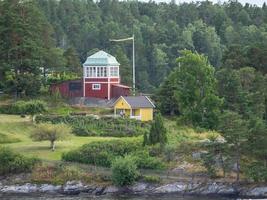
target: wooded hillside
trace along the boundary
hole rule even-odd
[[[230,67],[236,69],[248,66],[253,67],[263,73],[267,73],[267,7],[264,3],[262,7],[253,6],[248,4],[243,5],[236,1],[232,1],[222,4],[213,4],[208,1],[196,3],[170,4],[163,3],[157,4],[153,2],[148,3],[133,1],[101,0],[96,2],[89,0],[43,0],[33,1],[5,0],[0,2],[0,75],[1,79],[0,87],[10,91],[22,92],[27,85],[36,85],[29,91],[23,91],[29,95],[40,89],[36,83],[41,83],[39,67],[61,71],[68,71],[77,76],[81,70],[77,65],[84,62],[86,57],[97,49],[103,49],[114,55],[121,63],[121,69],[122,81],[126,84],[131,83],[131,59],[132,52],[131,43],[115,44],[108,40],[112,38],[130,37],[134,32],[136,39],[137,86],[140,91],[152,93],[174,67],[176,58],[180,55],[179,50],[187,49],[203,53],[207,56],[211,64],[215,67]],[[31,80],[34,84],[24,80]]]

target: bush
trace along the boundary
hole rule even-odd
[[[20,142],[20,139],[14,137],[4,134],[0,133],[0,144],[14,143],[19,142]]]
[[[109,167],[110,166],[113,159],[117,156],[123,156],[130,153],[135,151],[141,148],[141,142],[137,140],[112,140],[110,141],[94,142],[84,145],[80,148],[63,154],[62,159],[66,161],[77,162],[81,163],[98,165],[103,166]]]
[[[7,114],[18,114],[23,115],[25,114],[32,115],[32,116],[38,113],[41,113],[46,111],[46,106],[45,102],[38,100],[31,100],[29,101],[17,101],[16,103],[9,105],[2,106],[0,109],[0,113]]]
[[[160,183],[161,181],[160,177],[159,176],[155,176],[145,175],[147,176],[143,176],[143,181],[149,183]]]
[[[15,153],[9,149],[7,148],[2,148],[4,147],[0,148],[0,164],[1,162],[0,169],[0,175],[3,175],[13,173],[18,173],[27,172],[31,171],[34,166],[40,160],[33,158],[27,158],[19,154]]]
[[[149,129],[149,124],[141,122],[136,120],[105,117],[98,119],[94,117],[90,116],[57,116],[44,115],[38,116],[35,119],[37,123],[46,123],[50,122],[54,124],[60,123],[64,123],[70,125],[73,129],[73,134],[80,136],[110,136],[114,137],[133,136],[141,135]]]
[[[74,180],[86,182],[91,182],[92,178],[91,174],[85,173],[76,167],[72,167],[61,165],[36,165],[32,171],[31,180],[36,183],[45,183],[59,185],[64,184],[68,181],[74,181]]]
[[[164,168],[164,164],[159,158],[150,156],[148,151],[146,150],[140,150],[135,152],[134,152],[131,154],[130,155],[132,156],[136,163],[138,168],[145,169],[162,169]]]
[[[246,176],[256,182],[266,182],[267,180],[267,175],[266,166],[264,166],[264,164],[260,162],[257,162],[253,163],[249,165],[248,166],[245,171]]]
[[[120,186],[131,185],[136,181],[139,176],[139,174],[137,170],[137,166],[134,160],[131,156],[124,156],[126,157],[122,157],[115,159],[112,163],[112,180],[114,184]]]

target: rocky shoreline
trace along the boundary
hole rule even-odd
[[[68,181],[65,185],[35,184],[28,183],[21,185],[2,185],[0,181],[0,194],[31,194],[40,193],[55,194],[74,195],[78,195],[84,193],[91,195],[122,194],[120,193],[135,194],[143,195],[168,194],[175,193],[185,195],[208,195],[231,196],[239,197],[258,198],[267,198],[267,186],[244,186],[235,184],[214,182],[200,183],[202,182],[176,182],[168,184],[162,185],[143,183],[139,182],[132,186],[119,188],[114,186],[107,186],[85,185],[79,181]]]

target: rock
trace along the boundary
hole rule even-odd
[[[100,187],[96,187],[94,191],[91,193],[94,195],[99,195],[103,194],[103,193],[105,189],[105,187],[98,186]]]
[[[177,193],[186,191],[187,187],[187,184],[180,182],[178,182],[176,183],[164,185],[159,187],[154,190],[154,193]]]
[[[22,185],[18,185],[8,186],[4,186],[1,190],[1,192],[6,193],[32,193],[37,192],[38,189],[36,185],[27,183],[28,184]]]
[[[39,192],[48,193],[55,193],[61,191],[62,187],[63,186],[56,186],[49,184],[44,184],[40,186],[39,191]]]
[[[145,183],[137,183],[135,184],[129,188],[132,192],[137,193],[143,192],[147,189],[149,185]]]
[[[106,194],[115,193],[119,192],[119,188],[115,186],[108,186],[108,188],[107,186],[103,192],[103,194]]]
[[[81,181],[68,181],[63,187],[63,192],[64,194],[73,195],[77,195],[81,193],[84,189],[84,187]]]
[[[241,191],[240,195],[244,196],[253,197],[267,197],[267,187],[263,186],[264,187],[258,187],[252,188],[248,190],[244,189]]]

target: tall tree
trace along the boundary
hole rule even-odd
[[[6,69],[0,73],[2,77],[3,75],[8,81],[9,88],[18,95],[24,94],[27,95],[34,95],[40,90],[40,78],[43,55],[46,50],[44,42],[51,40],[49,25],[41,12],[36,5],[35,1],[5,0],[0,2],[0,42],[1,46],[0,51],[0,56],[1,68]]]
[[[177,66],[174,73],[175,74],[174,83],[173,83],[177,88],[175,92],[175,97],[177,102],[179,106],[179,110],[184,118],[186,120],[194,125],[200,126],[208,128],[212,128],[216,127],[218,118],[219,111],[222,101],[216,93],[216,81],[214,72],[214,68],[210,65],[206,57],[202,55],[188,51],[183,51],[181,57],[177,59]]]

